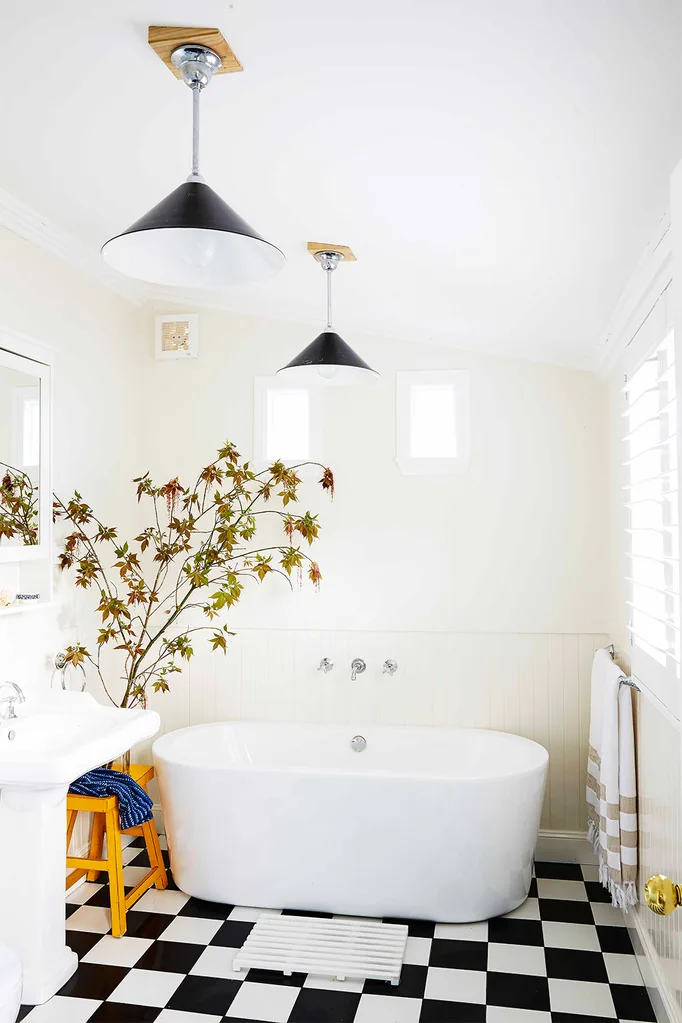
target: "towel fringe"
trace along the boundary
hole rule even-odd
[[[629,907],[638,904],[638,894],[635,882],[630,881],[623,884],[616,883],[610,876],[608,864],[603,859],[604,850],[600,842],[600,832],[594,821],[589,821],[587,838],[599,860],[599,879],[602,885],[610,894],[614,906],[627,913]]]

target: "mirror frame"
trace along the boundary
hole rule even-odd
[[[52,398],[52,373],[51,361],[46,351],[30,340],[0,327],[0,365],[37,377],[39,381],[40,411],[39,522],[39,544],[33,545],[3,546],[0,542],[0,563],[24,562],[51,558],[52,548],[52,482],[51,478]],[[49,495],[45,501],[42,495]]]

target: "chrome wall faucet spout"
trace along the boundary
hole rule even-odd
[[[15,708],[15,704],[25,702],[25,696],[22,690],[16,683],[9,681],[0,682],[0,693],[3,689],[8,688],[12,690],[10,695],[0,697],[0,721],[9,720],[15,720],[17,716]]]
[[[355,658],[351,664],[351,675],[350,677],[352,681],[356,681],[357,674],[362,674],[366,669],[366,664],[364,660],[360,658]]]

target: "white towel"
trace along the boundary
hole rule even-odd
[[[588,835],[599,858],[601,883],[610,891],[613,904],[623,909],[637,903],[637,825],[635,758],[631,687],[619,684],[624,674],[605,649],[595,652],[591,678],[591,713],[587,773]]]

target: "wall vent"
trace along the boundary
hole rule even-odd
[[[156,358],[161,360],[172,359],[194,358],[198,357],[198,346],[199,316],[195,314],[171,314],[155,316],[155,350]]]

